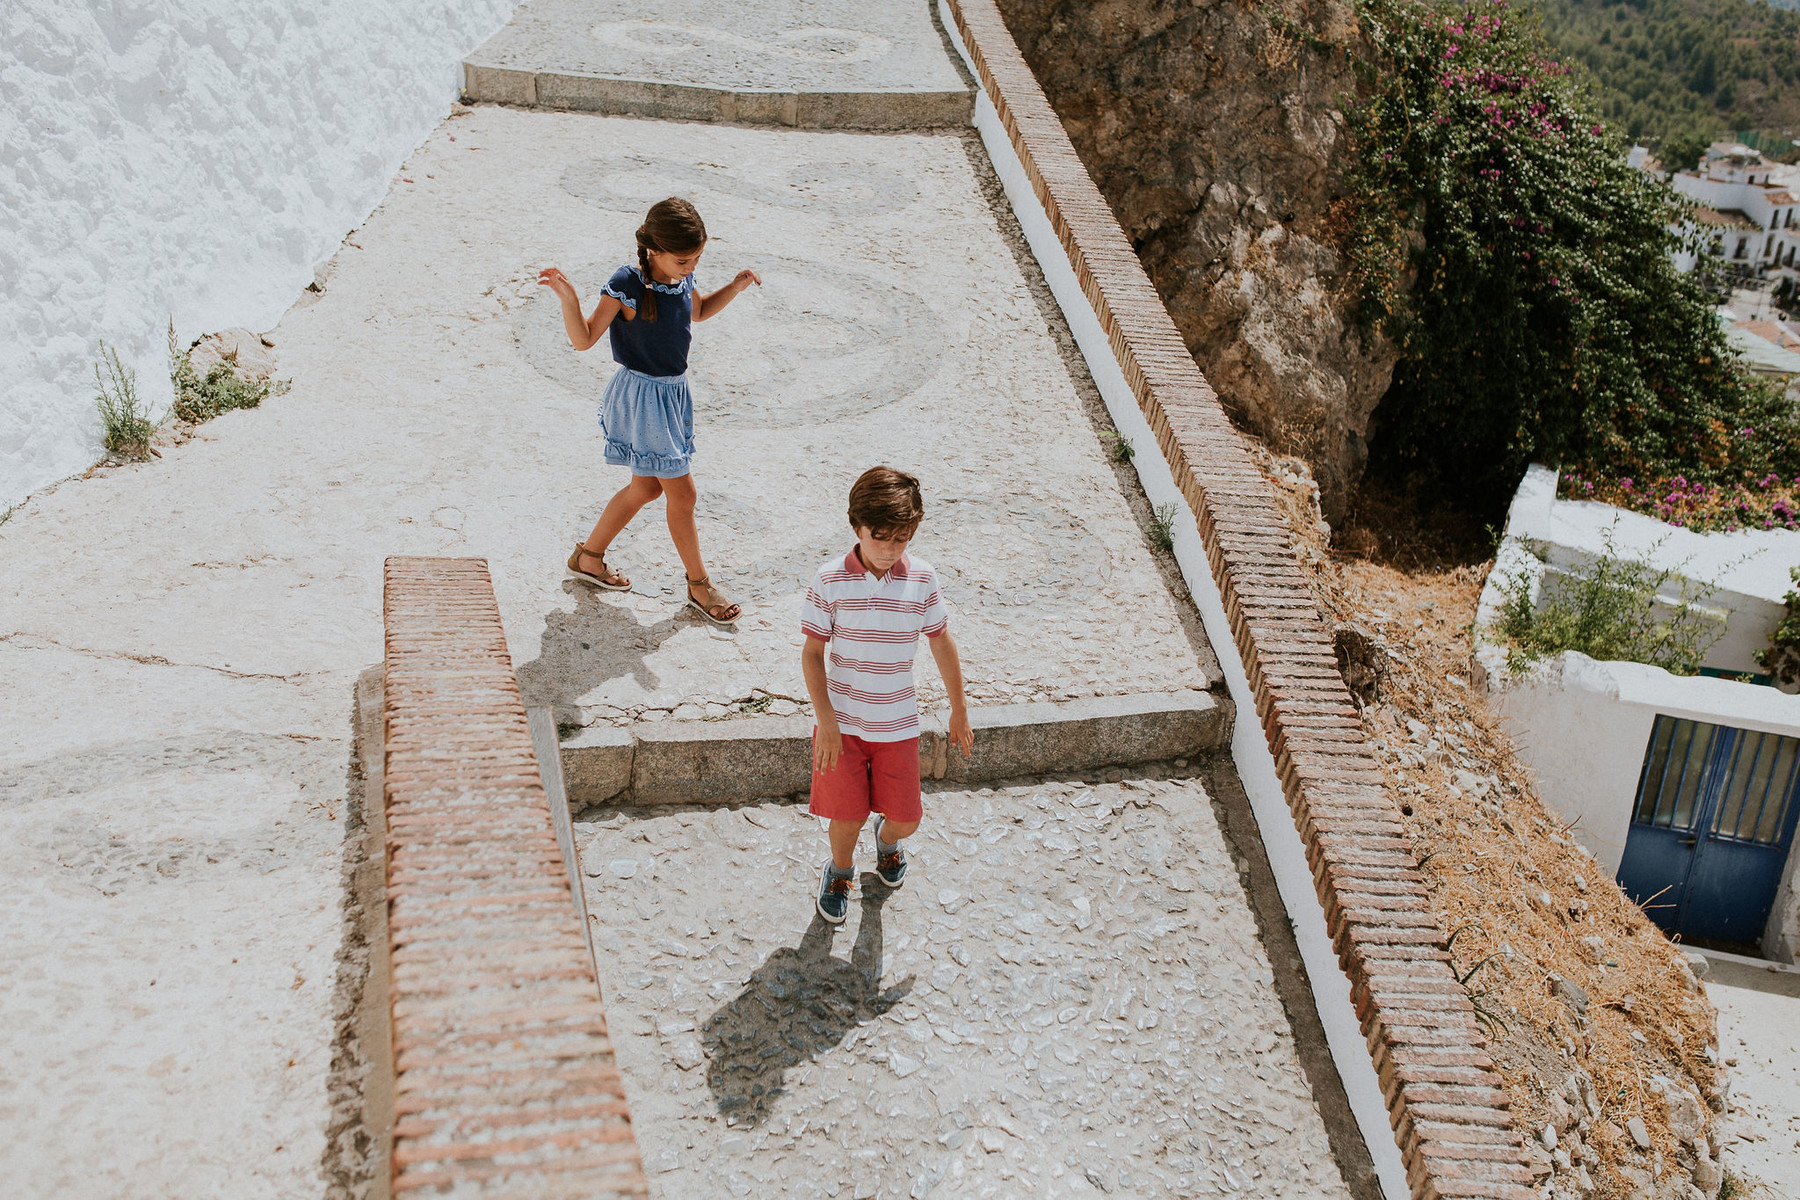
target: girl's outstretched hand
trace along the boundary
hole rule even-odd
[[[548,267],[541,270],[538,279],[538,284],[550,287],[555,294],[566,300],[577,300],[577,294],[572,284],[557,267]]]
[[[761,286],[762,282],[759,275],[753,270],[746,268],[739,271],[732,281],[732,285],[740,291],[752,283]]]

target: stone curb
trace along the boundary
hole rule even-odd
[[[971,783],[1200,756],[1224,749],[1229,744],[1233,719],[1230,701],[1210,692],[1186,691],[980,707],[969,710],[976,738],[974,754],[966,758],[950,746],[942,716],[925,717],[919,745],[922,778]],[[720,721],[663,721],[623,727],[591,728],[562,743],[562,763],[570,805],[576,810],[629,794],[639,804],[726,803],[806,792],[810,784],[811,716],[769,716]]]
[[[982,83],[1180,489],[1194,514],[1292,815],[1305,845],[1330,936],[1347,976],[1415,1200],[1454,1196],[1533,1200],[1530,1165],[1465,990],[1455,983],[1443,930],[1429,908],[1412,850],[1337,665],[1333,644],[1295,555],[1281,510],[1172,321],[1105,199],[1088,174],[992,0],[946,0]],[[1377,884],[1403,884],[1404,905],[1377,908],[1358,901]],[[1447,1099],[1430,1080],[1452,1067],[1469,1090]]]
[[[873,90],[852,92],[822,92],[715,88],[699,85],[564,72],[532,71],[470,59],[464,61],[464,98],[469,101],[684,121],[783,125],[797,128],[891,130],[968,126],[974,109],[972,91]]]
[[[620,1073],[614,1058],[586,932],[581,925],[484,560],[393,557],[384,568],[383,785],[393,1108],[391,1194],[424,1191],[470,1197],[579,1195],[611,1200],[648,1196]]]

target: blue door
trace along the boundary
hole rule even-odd
[[[1618,876],[1622,888],[1663,929],[1691,938],[1744,943],[1758,941],[1774,900],[1800,811],[1800,739],[1658,715],[1648,744],[1632,822]]]

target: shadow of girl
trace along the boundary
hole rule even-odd
[[[575,599],[576,607],[572,613],[557,609],[546,615],[539,656],[516,671],[521,694],[525,707],[550,706],[559,725],[583,724],[578,700],[605,682],[631,675],[645,691],[656,691],[659,681],[647,665],[647,657],[691,622],[680,615],[684,610],[653,625],[641,625],[630,610],[618,604],[603,602],[592,588],[573,580],[564,580],[564,591]]]
[[[881,907],[892,892],[865,875],[857,939],[848,962],[830,957],[833,928],[816,914],[797,947],[776,949],[752,975],[741,993],[713,1015],[701,1027],[701,1040],[709,1060],[707,1079],[720,1113],[734,1124],[758,1125],[766,1118],[775,1099],[785,1091],[785,1071],[836,1047],[857,1023],[887,1012],[910,992],[914,978],[910,975],[884,991],[880,985],[882,950]]]

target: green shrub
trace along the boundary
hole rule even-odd
[[[1158,550],[1171,551],[1174,545],[1174,525],[1178,512],[1177,506],[1172,502],[1156,506],[1150,525],[1149,539]]]
[[[1782,690],[1792,692],[1800,689],[1800,567],[1791,567],[1790,577],[1797,587],[1785,593],[1786,614],[1771,636],[1771,644],[1767,649],[1756,651],[1755,660]]]
[[[1546,576],[1542,602],[1534,602],[1531,592],[1535,570],[1521,570],[1501,580],[1502,609],[1496,628],[1510,645],[1510,669],[1517,675],[1543,659],[1573,650],[1602,661],[1631,661],[1654,665],[1679,675],[1697,675],[1707,650],[1723,633],[1723,623],[1696,610],[1693,603],[1713,589],[1709,586],[1691,584],[1671,569],[1656,570],[1646,563],[1620,558],[1608,533],[1603,552],[1585,573],[1566,575],[1554,587]],[[1672,614],[1657,614],[1658,592],[1679,580],[1681,595]]]
[[[160,423],[150,419],[146,407],[137,394],[135,371],[123,365],[116,351],[101,341],[101,361],[94,366],[97,388],[96,405],[103,423],[103,444],[110,454],[126,460],[145,460],[156,454],[150,443]]]
[[[1401,355],[1377,416],[1376,465],[1436,486],[1476,510],[1500,507],[1532,460],[1562,465],[1594,477],[1685,478],[1719,486],[1800,474],[1800,418],[1778,394],[1740,371],[1714,313],[1702,278],[1678,273],[1669,259],[1686,203],[1665,186],[1625,164],[1623,142],[1607,131],[1567,69],[1551,59],[1532,16],[1499,3],[1445,5],[1429,0],[1359,0],[1358,9],[1375,54],[1359,64],[1365,92],[1350,113],[1359,158],[1346,179],[1352,204],[1345,242],[1362,322],[1392,338]]]
[[[256,408],[270,395],[283,393],[289,385],[246,380],[237,374],[233,363],[223,360],[214,364],[202,378],[192,366],[189,352],[179,349],[172,320],[168,332],[171,380],[175,397],[171,411],[178,419],[191,424],[203,423],[228,411]]]

